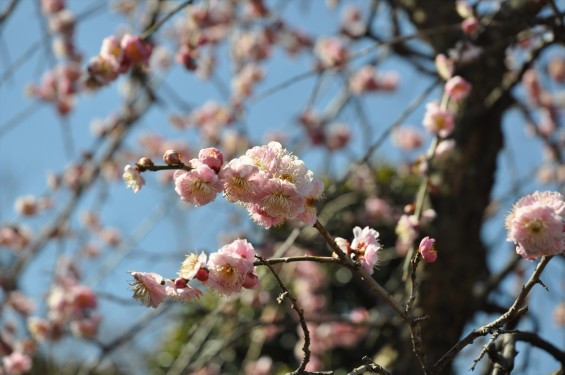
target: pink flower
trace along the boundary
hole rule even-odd
[[[200,297],[202,293],[199,289],[193,288],[186,284],[185,279],[178,279],[174,281],[169,279],[165,280],[165,289],[168,297],[172,300],[178,302],[190,302]],[[180,280],[182,282],[177,282]]]
[[[136,194],[145,183],[144,179],[141,175],[137,168],[128,164],[124,168],[123,178],[126,184],[127,188],[131,188]]]
[[[237,239],[229,244],[223,246],[219,251],[223,253],[236,255],[240,257],[246,261],[249,269],[252,270],[254,266],[252,265],[255,260],[255,251],[253,245],[245,239]]]
[[[378,251],[382,248],[378,240],[379,234],[376,230],[368,227],[362,229],[357,226],[353,228],[354,238],[351,243],[345,239],[338,237],[334,240],[340,249],[353,259],[361,262],[363,268],[367,273],[371,274],[375,271],[373,269],[378,260]]]
[[[222,185],[216,173],[207,165],[201,162],[197,159],[192,159],[189,164],[194,168],[190,171],[180,170],[175,171],[173,176],[175,185],[175,190],[182,200],[197,206],[205,205],[215,200],[217,194],[222,191]]]
[[[260,192],[262,197],[259,202],[261,206],[269,216],[276,217],[280,217],[286,219],[293,219],[304,210],[305,198],[298,193],[296,185],[280,179],[269,179],[263,186],[263,190]]]
[[[314,205],[317,201],[321,199],[324,189],[324,185],[322,181],[314,179],[313,184],[313,188],[311,192],[307,195],[304,206],[304,211],[297,216],[298,219],[307,225],[312,225],[316,223],[317,217],[317,211]]]
[[[2,358],[3,366],[5,370],[8,375],[17,375],[22,374],[30,370],[32,366],[32,362],[30,358],[26,355],[17,351],[13,351],[12,353]]]
[[[129,34],[125,34],[122,38],[120,44],[123,52],[122,61],[122,72],[125,68],[126,71],[131,65],[143,64],[147,64],[151,55],[152,50],[152,46],[142,40],[140,36],[134,36]]]
[[[508,231],[507,241],[513,242],[517,245],[516,250],[518,254],[527,259],[532,260],[545,256],[560,254],[565,252],[565,202],[563,197],[560,193],[547,191],[543,192],[537,191],[530,195],[527,195],[518,200],[505,220],[505,226]]]
[[[206,268],[206,254],[202,251],[201,254],[197,256],[196,254],[191,254],[187,256],[181,265],[180,269],[178,272],[179,277],[188,280],[195,278],[199,271]]]
[[[418,250],[425,262],[435,262],[437,258],[437,251],[435,247],[435,239],[431,238],[428,235],[421,240]]]
[[[446,82],[445,87],[445,91],[450,98],[458,102],[463,99],[468,95],[471,90],[471,84],[461,77],[460,76],[456,76],[451,78]]]
[[[255,259],[255,251],[252,245],[244,239],[237,239],[219,249],[218,252],[211,254],[208,262],[209,276],[207,285],[225,295],[229,295],[239,291],[242,288],[253,289],[259,287],[259,280],[255,272],[255,267],[253,263]]]
[[[210,255],[208,263],[209,277],[207,281],[207,285],[218,292],[227,296],[240,291],[244,284],[247,273],[249,272],[247,263],[240,257],[234,254],[219,252],[217,252]]]
[[[264,175],[259,174],[259,169],[255,166],[250,164],[243,158],[238,158],[230,161],[221,171],[219,176],[223,184],[224,195],[228,201],[233,202],[241,201],[247,203],[251,203],[258,194],[262,185],[265,181]]]
[[[107,37],[103,40],[99,56],[105,59],[109,59],[114,61],[117,66],[119,66],[122,56],[122,48],[118,39],[113,36],[109,36],[111,37]]]
[[[133,272],[129,273],[135,278],[130,284],[134,293],[133,298],[139,300],[143,305],[155,308],[159,306],[167,296],[165,288],[162,284],[163,280],[163,277],[155,273]]]
[[[198,155],[198,159],[203,163],[207,165],[217,173],[219,172],[223,164],[224,160],[223,154],[216,148],[207,148],[200,150]]]
[[[351,244],[351,248],[356,255],[360,258],[363,267],[369,274],[373,274],[373,268],[378,260],[378,256],[377,252],[382,248],[378,240],[379,234],[376,230],[366,227],[362,229],[359,227],[353,227],[354,238]]]
[[[430,133],[438,135],[441,137],[446,137],[450,135],[454,129],[454,122],[453,115],[447,110],[442,109],[436,101],[427,104],[426,108],[426,112],[424,118],[423,123],[426,128]]]

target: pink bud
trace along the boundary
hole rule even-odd
[[[218,173],[222,166],[224,160],[223,155],[219,149],[211,147],[213,148],[206,148],[199,151],[198,157],[201,162],[207,165],[217,173]]]

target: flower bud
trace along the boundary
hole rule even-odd
[[[143,168],[150,168],[154,166],[154,164],[152,160],[150,158],[146,157],[141,157],[137,163],[137,165]]]
[[[164,162],[168,165],[175,165],[182,164],[181,157],[181,156],[177,151],[173,150],[168,150],[164,153],[163,158]]]
[[[435,262],[437,259],[437,251],[435,247],[435,239],[431,238],[428,235],[421,240],[418,250],[422,257],[424,261],[429,262]]]

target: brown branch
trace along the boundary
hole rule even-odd
[[[473,343],[476,338],[495,332],[499,328],[527,312],[526,298],[534,285],[540,283],[540,276],[543,271],[553,256],[544,256],[541,260],[532,274],[530,278],[522,288],[520,293],[511,307],[507,311],[507,312],[492,322],[474,330],[458,342],[434,364],[431,370],[431,374],[437,374],[463,349],[467,346]]]

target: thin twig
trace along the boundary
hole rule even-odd
[[[278,298],[286,298],[290,301],[292,309],[295,310],[299,317],[300,324],[304,334],[304,343],[301,350],[304,352],[304,356],[298,368],[289,374],[293,375],[298,374],[303,374],[306,366],[310,360],[311,353],[309,348],[310,344],[310,335],[304,316],[304,310],[298,305],[298,301],[290,291],[284,284],[276,272],[268,261],[260,256],[255,256],[263,265],[267,266],[275,278],[282,292],[281,296]]]

